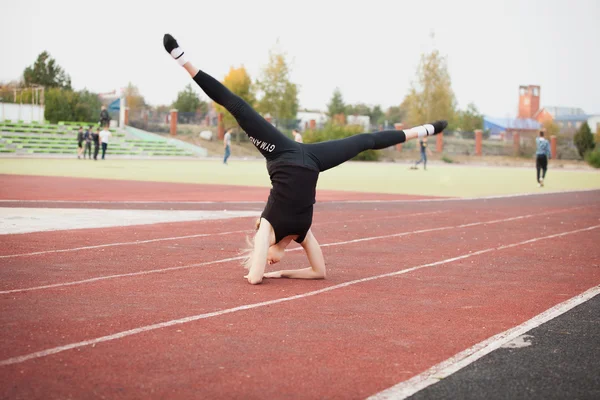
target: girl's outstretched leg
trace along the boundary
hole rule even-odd
[[[437,121],[431,124],[428,124],[401,131],[392,130],[354,135],[347,138],[312,144],[305,144],[306,154],[314,161],[321,172],[334,167],[354,157],[363,151],[371,149],[376,150],[382,149],[419,137],[431,136],[440,133],[447,127],[447,121]]]
[[[274,158],[280,153],[299,148],[296,143],[284,135],[255,111],[252,107],[241,98],[233,93],[220,82],[192,65],[186,58],[186,54],[173,37],[165,33],[163,43],[166,50],[179,64],[183,66],[194,80],[212,100],[224,107],[228,112],[232,114],[240,126],[260,152],[268,159]]]

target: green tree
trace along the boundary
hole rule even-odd
[[[70,96],[71,103],[71,107],[73,114],[70,120],[72,121],[91,122],[95,122],[99,120],[102,103],[97,94],[88,91],[89,90],[84,90],[77,92]]]
[[[585,121],[578,130],[574,137],[574,142],[581,157],[584,158],[587,152],[594,149],[595,145],[593,136],[590,129],[589,125]]]
[[[357,103],[359,104],[351,105],[346,105],[345,108],[344,113],[347,115],[369,115],[370,117],[371,112],[371,108],[367,105],[363,103]]]
[[[262,72],[260,80],[256,80],[256,86],[261,95],[262,95],[258,103],[258,109],[261,113],[270,115],[277,120],[290,120],[295,119],[299,105],[297,97],[298,91],[296,84],[292,83],[289,77],[290,71],[286,61],[285,56],[282,52],[272,50],[269,54],[269,62]]]
[[[385,121],[385,116],[383,111],[380,105],[376,105],[372,108],[364,103],[359,103],[351,106],[350,104],[344,106],[344,114],[348,116],[349,115],[365,115],[370,117],[371,124],[379,125]]]
[[[205,102],[201,101],[198,95],[194,90],[191,84],[188,84],[183,90],[179,92],[176,100],[171,106],[181,112],[193,113],[202,108],[202,105],[206,106]]]
[[[97,94],[85,90],[78,92],[56,88],[51,88],[45,92],[45,119],[55,123],[62,121],[91,122],[95,122],[99,120],[100,109],[102,104]]]
[[[45,92],[45,119],[52,123],[56,123],[60,121],[71,121],[73,118],[73,110],[72,108],[74,92],[67,90],[62,90],[58,88],[51,88]]]
[[[304,143],[316,143],[331,140],[337,140],[365,132],[361,126],[351,125],[340,125],[330,120],[322,129],[316,130],[307,130],[303,135]],[[354,157],[353,160],[364,161],[375,161],[379,159],[380,152],[377,150],[366,150]]]
[[[40,53],[32,66],[27,67],[24,71],[23,76],[24,82],[26,86],[39,85],[51,88],[56,88],[71,89],[71,79],[67,73],[62,69],[50,55],[48,52],[45,51]]]
[[[233,93],[240,97],[253,107],[255,106],[256,100],[254,95],[252,81],[250,76],[243,65],[238,68],[231,67],[228,73],[225,77],[222,83]],[[227,128],[238,125],[234,118],[230,113],[226,112],[225,108],[215,103],[214,104],[216,111],[224,114],[224,123]]]
[[[403,121],[406,115],[406,111],[400,106],[393,106],[389,107],[384,116],[388,123],[391,124],[399,123]]]
[[[385,116],[383,110],[382,110],[380,105],[375,105],[371,110],[369,116],[370,114],[371,122],[372,124],[376,124],[378,125],[384,122],[385,118]]]
[[[440,119],[444,119],[450,122],[454,120],[456,104],[455,96],[451,86],[451,81],[445,58],[441,56],[436,49],[429,54],[422,55],[416,76],[416,82],[413,83],[403,103],[407,113],[407,123],[410,125],[418,125]]]
[[[332,119],[335,115],[342,114],[346,114],[347,110],[345,103],[344,103],[342,94],[339,88],[336,87],[334,91],[331,99],[328,105],[328,116]]]
[[[476,106],[472,103],[470,103],[465,110],[458,111],[456,117],[458,127],[463,131],[468,132],[473,132],[478,129],[483,129],[483,116],[478,110]]]

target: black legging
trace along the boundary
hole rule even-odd
[[[403,131],[397,131],[393,130],[359,134],[347,138],[311,144],[298,143],[287,137],[261,116],[247,103],[243,99],[229,91],[225,86],[206,73],[199,71],[193,79],[213,101],[221,105],[230,112],[255,146],[269,162],[282,157],[291,162],[312,165],[320,171],[324,171],[336,166],[354,157],[363,151],[371,149],[383,149],[404,142],[406,137]]]
[[[85,144],[84,150],[83,154],[85,159],[86,153],[88,154],[90,159],[91,159],[92,149],[91,150],[92,143],[86,141]]]
[[[545,177],[547,170],[547,166],[548,162],[547,157],[545,154],[538,154],[536,158],[537,181],[539,184],[540,180],[540,171],[542,171],[542,178],[545,179]]]

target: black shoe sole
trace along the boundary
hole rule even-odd
[[[439,120],[434,122],[430,125],[433,125],[434,129],[434,135],[442,132],[446,128],[448,124],[446,120]]]
[[[180,46],[178,44],[177,42],[173,36],[169,34],[165,34],[163,39],[163,43],[166,51],[170,54],[172,50]]]

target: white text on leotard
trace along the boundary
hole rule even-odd
[[[263,151],[271,152],[275,149],[275,145],[262,141],[258,140],[251,136],[249,136],[250,141],[260,150],[265,150]]]

